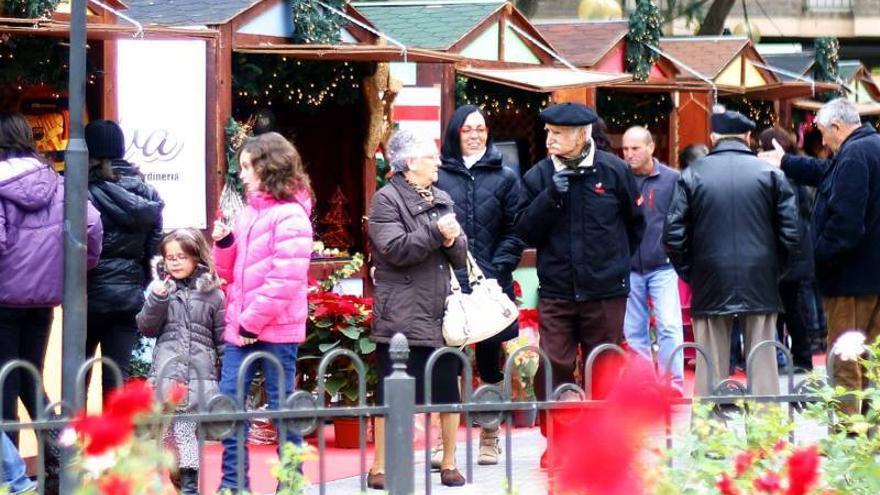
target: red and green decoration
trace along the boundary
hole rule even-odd
[[[6,17],[30,19],[37,19],[47,17],[54,12],[60,0],[2,0],[0,3],[0,17]]]
[[[320,237],[325,247],[337,249],[341,251],[347,251],[353,244],[352,237],[349,231],[350,219],[348,212],[348,201],[339,186],[329,201],[330,207],[320,222],[325,226],[323,234]]]
[[[627,71],[633,74],[634,79],[638,81],[647,81],[651,70],[660,55],[649,47],[659,47],[659,40],[662,33],[662,20],[657,7],[653,0],[638,0],[636,7],[629,20],[629,30],[627,36],[626,61]]]

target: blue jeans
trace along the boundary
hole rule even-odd
[[[279,378],[276,367],[263,360],[259,360],[244,372],[245,401],[247,396],[247,391],[254,377],[256,366],[260,366],[265,376],[265,384],[269,408],[275,410],[279,408],[279,404],[293,391],[298,344],[284,344],[258,342],[244,347],[240,347],[227,343],[223,357],[220,384],[220,392],[238,400],[237,377],[242,364],[248,355],[257,351],[265,351],[277,357],[284,367],[285,396],[279,398],[278,386]],[[248,449],[246,443],[240,452],[237,432],[222,441],[223,448],[222,463],[222,477],[220,489],[228,488],[234,491],[238,489],[237,460],[239,453],[244,457],[244,488],[249,489],[248,473],[249,467]],[[285,441],[302,444],[302,436],[290,429],[287,429]],[[249,422],[243,422],[240,428],[244,431],[244,438],[247,438]],[[279,438],[279,456],[282,442]]]
[[[36,489],[36,485],[26,474],[26,466],[15,446],[5,432],[0,432],[0,436],[2,436],[2,452],[3,474],[2,487],[8,490],[12,494],[17,494]]]
[[[672,268],[662,268],[644,274],[630,272],[630,291],[627,302],[627,308],[624,324],[624,336],[629,346],[633,351],[647,359],[653,361],[649,323],[650,314],[648,304],[650,298],[654,316],[659,347],[658,367],[662,373],[675,348],[683,342],[683,329],[680,298],[678,290],[678,276]],[[676,352],[673,358],[670,370],[671,385],[680,390],[683,386],[683,367],[684,357],[683,352]]]

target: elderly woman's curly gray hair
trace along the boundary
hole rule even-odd
[[[408,171],[407,160],[418,157],[424,154],[427,149],[436,149],[436,146],[432,140],[424,136],[405,129],[401,129],[396,131],[389,141],[388,146],[389,164],[390,168],[393,173],[400,173]]]

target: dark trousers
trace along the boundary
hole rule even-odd
[[[53,319],[53,308],[16,308],[0,307],[0,368],[16,358],[32,363],[42,375],[49,336]],[[2,411],[3,420],[18,421],[17,400],[21,399],[29,415],[34,419],[40,415],[37,409],[37,397],[42,395],[45,405],[50,404],[44,390],[36,384],[31,373],[20,368],[8,376],[3,386]],[[16,430],[8,433],[13,442],[17,443],[18,437]]]
[[[785,314],[779,315],[777,322],[777,332],[780,340],[785,343],[784,334],[786,330],[791,338],[790,349],[793,363],[785,364],[812,370],[812,356],[805,304],[801,297],[801,282],[796,280],[791,282],[781,282],[779,288]]]
[[[538,303],[540,348],[549,358],[552,369],[552,384],[554,389],[562,383],[575,383],[575,372],[579,367],[578,350],[585,361],[597,346],[607,343],[619,345],[623,342],[623,327],[628,297],[621,297],[584,302],[541,298]],[[602,374],[600,370],[614,361],[616,355],[612,353],[604,353],[593,366],[593,378],[591,386],[594,398],[604,396]],[[541,359],[535,381],[535,389],[538,400],[547,400],[551,391],[545,390],[544,363]],[[542,413],[541,432],[546,434],[546,417]]]
[[[126,311],[102,313],[88,312],[87,320],[86,359],[95,356],[98,345],[100,344],[102,357],[111,359],[119,367],[122,374],[122,379],[126,380],[130,375],[130,364],[132,352],[137,339],[137,325],[135,320],[136,312]],[[106,367],[102,367],[102,390],[104,395],[117,386],[114,376]],[[87,382],[91,379],[89,374]]]
[[[492,384],[496,384],[503,381],[503,374],[501,370],[502,342],[484,341],[475,344],[475,358],[478,372],[481,379],[484,383]]]

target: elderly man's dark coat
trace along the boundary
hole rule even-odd
[[[388,343],[396,332],[405,334],[411,346],[441,347],[445,345],[442,334],[442,324],[446,298],[450,291],[450,269],[466,266],[467,238],[462,234],[450,248],[443,247],[443,237],[437,226],[437,221],[441,216],[453,212],[453,203],[448,194],[433,187],[434,200],[431,204],[423,198],[398,174],[374,195],[369,221],[369,235],[372,245],[375,288],[374,297],[372,339],[377,342]]]
[[[812,223],[812,231],[816,265],[816,275],[822,294],[828,297],[874,295],[880,294],[880,136],[868,123],[855,130],[845,141],[832,160],[818,160],[807,157],[786,155],[782,162],[782,171],[798,183],[818,188]]]
[[[783,174],[755,156],[745,144],[738,140],[723,140],[717,144],[711,153],[686,169],[678,180],[667,217],[663,238],[666,249],[678,274],[691,285],[693,292],[691,311],[694,316],[711,316],[742,313],[779,313],[782,309],[778,286],[787,261],[797,249],[799,238],[798,214],[794,194]]]
[[[578,175],[570,178],[570,190],[559,198],[555,197],[553,191],[554,163],[548,158],[540,161],[527,172],[523,180],[522,208],[517,224],[517,232],[527,243],[536,247],[540,297],[561,299],[578,302],[628,296],[631,257],[638,247],[646,227],[641,198],[634,177],[627,164],[614,155],[596,149],[593,166],[578,169]]]

